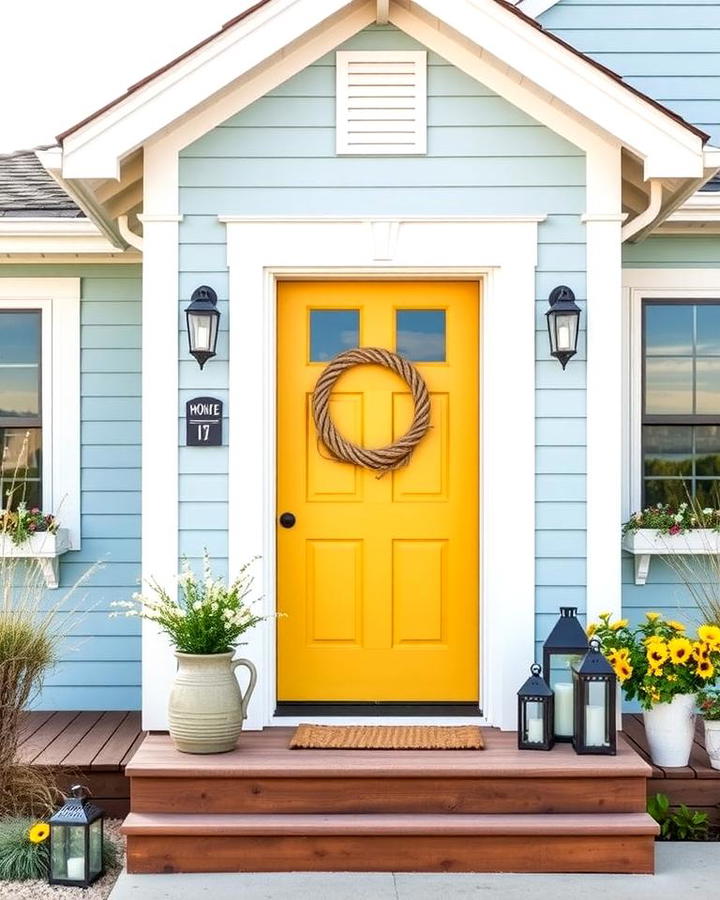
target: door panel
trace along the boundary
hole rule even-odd
[[[478,602],[479,284],[470,282],[286,282],[278,286],[278,514],[289,510],[297,517],[293,529],[278,528],[278,635],[278,699],[282,701],[473,701],[478,699]],[[336,352],[360,345],[402,350],[416,364],[427,383],[431,398],[431,428],[406,467],[383,475],[330,459],[316,436],[311,409],[312,391],[323,368]],[[331,416],[344,437],[369,447],[386,445],[406,431],[413,413],[411,394],[400,378],[379,366],[360,366],[343,374],[331,399]]]

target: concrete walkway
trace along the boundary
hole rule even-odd
[[[504,900],[584,900],[593,896],[622,900],[674,900],[691,897],[717,898],[720,882],[720,843],[662,843],[656,845],[656,876],[596,875],[568,875],[319,873],[183,875],[121,875],[109,900],[260,900],[444,900],[454,898],[498,897]]]

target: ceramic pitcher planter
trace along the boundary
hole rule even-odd
[[[679,694],[674,696],[670,703],[659,703],[643,713],[645,728],[652,761],[657,765],[667,767],[682,767],[688,764],[694,736],[695,724],[695,707],[696,699],[694,694]]]
[[[255,685],[257,676],[254,665],[247,659],[233,659],[234,652],[209,655],[199,655],[176,652],[178,670],[169,701],[169,731],[176,748],[182,752],[203,754],[227,752],[235,748]],[[250,672],[250,682],[243,697],[234,669],[244,665]]]
[[[720,769],[720,720],[708,720],[704,720],[705,738],[705,744],[711,766],[716,769]]]

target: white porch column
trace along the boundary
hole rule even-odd
[[[622,383],[622,254],[621,162],[619,146],[598,142],[598,147],[587,152],[587,211],[583,219],[586,224],[587,259],[587,477],[587,622],[595,620],[601,611],[607,611],[619,618],[622,606],[620,531],[622,516],[622,446],[623,424]]]
[[[177,572],[178,560],[178,233],[178,152],[169,152],[160,141],[146,146],[144,152],[144,213],[141,217],[144,233],[142,305],[142,576],[144,582],[151,577],[170,590]],[[142,727],[149,730],[167,729],[167,698],[176,667],[173,653],[167,638],[151,623],[142,621]]]

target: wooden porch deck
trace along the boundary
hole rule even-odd
[[[145,734],[141,729],[139,712],[114,711],[110,712],[47,712],[24,712],[21,723],[19,754],[23,762],[55,769],[59,785],[64,791],[74,782],[82,783],[91,791],[94,798],[109,816],[123,818],[128,814],[130,806],[130,781],[125,775],[125,767],[143,741]]]

